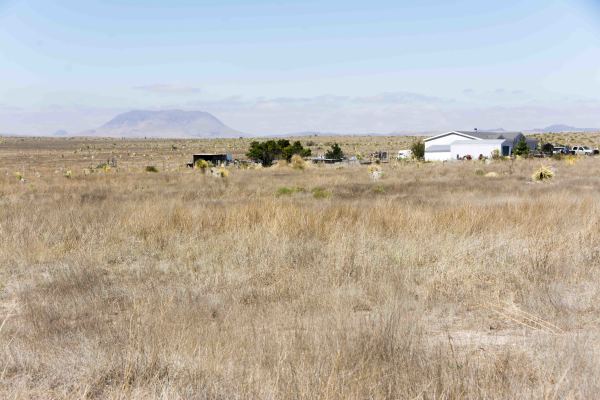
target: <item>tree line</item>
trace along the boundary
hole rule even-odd
[[[299,140],[292,143],[286,139],[270,140],[261,142],[255,141],[251,142],[250,147],[246,155],[250,159],[256,162],[260,162],[264,166],[271,166],[275,160],[283,160],[290,162],[292,156],[297,155],[301,157],[308,157],[312,154],[310,149],[303,146]],[[334,159],[344,159],[344,154],[340,146],[335,142],[326,153],[324,157]]]

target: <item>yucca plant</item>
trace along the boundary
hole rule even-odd
[[[227,178],[229,175],[229,170],[223,167],[221,167],[216,170],[216,172],[217,176],[223,178]]]
[[[554,176],[554,172],[549,168],[542,165],[539,169],[534,172],[532,176],[532,179],[536,181],[546,181],[552,179]]]
[[[376,181],[380,179],[383,175],[383,173],[382,168],[378,165],[370,165],[368,168],[369,173],[372,180]]]

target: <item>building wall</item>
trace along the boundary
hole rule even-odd
[[[425,157],[425,161],[442,161],[451,160],[452,158],[452,153],[450,152],[427,152],[427,150],[426,149],[424,159]]]
[[[489,158],[494,150],[498,150],[502,155],[502,144],[497,144],[481,143],[475,140],[470,143],[466,144],[451,144],[451,155],[453,159],[457,159],[457,156],[461,158],[470,155],[474,159],[478,158],[480,154],[484,156]],[[504,145],[510,145],[510,142],[506,141]]]
[[[448,145],[458,140],[469,140],[469,138],[460,135],[454,134],[450,134],[433,140],[427,141],[425,143],[425,149],[432,145]]]

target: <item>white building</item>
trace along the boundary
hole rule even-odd
[[[474,159],[476,159],[482,156],[490,159],[494,151],[498,151],[498,155],[508,155],[512,154],[512,144],[506,139],[483,139],[481,140],[460,140],[453,142],[450,146],[452,159],[461,159],[470,156]]]
[[[474,130],[476,131],[454,131],[448,132],[428,138],[424,140],[425,148],[425,161],[439,161],[454,160],[464,157],[468,155],[475,159],[481,156],[489,158],[494,150],[498,150],[499,154],[503,156],[510,156],[514,147],[525,136],[520,132],[486,132]],[[529,147],[533,149],[537,146],[537,141],[533,140],[527,140]]]

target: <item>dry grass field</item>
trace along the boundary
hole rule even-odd
[[[559,144],[573,146],[579,145],[592,147],[597,149],[600,145],[600,132],[585,133],[581,132],[573,132],[571,133],[552,133],[536,134],[531,136],[541,141],[539,142],[546,143]]]
[[[384,178],[372,182],[366,166],[248,169],[231,169],[228,178],[216,178],[184,167],[192,152],[223,150],[243,155],[249,140],[209,141],[148,141],[3,138],[0,149],[0,397],[10,399],[322,399],[595,398],[600,388],[600,158],[582,158],[575,162],[542,160],[556,172],[553,181],[535,184],[530,178],[541,160],[437,163],[398,162],[383,165]],[[407,147],[411,137],[328,138],[310,138],[314,150],[338,139],[347,153]],[[118,162],[117,168],[95,168],[113,156]],[[147,165],[157,166],[158,173],[144,172]]]

